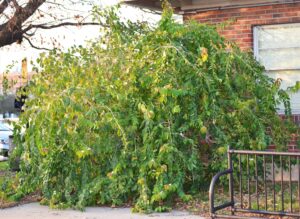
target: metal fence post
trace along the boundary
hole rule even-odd
[[[227,156],[228,154],[228,169],[232,171],[231,172],[229,175],[229,188],[230,196],[230,200],[232,204],[231,209],[231,214],[234,215],[234,198],[233,181],[233,166],[231,153],[230,149],[230,145],[228,148]]]

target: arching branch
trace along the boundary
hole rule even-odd
[[[52,29],[64,26],[85,26],[89,25],[89,26],[93,25],[97,25],[97,26],[101,25],[102,26],[107,26],[101,23],[95,22],[87,22],[83,23],[77,22],[78,23],[74,22],[63,22],[55,25],[30,25],[22,32],[26,32],[30,30],[35,28],[40,29]]]
[[[29,43],[31,47],[39,50],[44,50],[51,51],[51,49],[43,47],[36,46],[32,43],[30,39],[25,36],[22,37]]]

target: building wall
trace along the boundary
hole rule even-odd
[[[289,4],[281,4],[265,6],[232,9],[216,10],[207,11],[203,12],[199,12],[195,14],[188,14],[184,15],[184,20],[190,19],[194,19],[202,23],[216,24],[228,21],[232,22],[222,31],[219,32],[228,39],[233,40],[244,50],[253,50],[253,27],[257,25],[278,24],[287,23],[291,23],[300,22],[300,3],[291,3]]]
[[[10,88],[9,89],[7,92],[10,94],[15,94],[17,90],[21,87],[25,86],[32,78],[35,73],[34,72],[31,72],[27,73],[27,78],[23,78],[21,73],[7,73],[9,74],[0,73],[0,96],[3,95],[3,78],[6,77],[7,77]]]

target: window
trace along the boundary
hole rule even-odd
[[[289,87],[294,85],[296,81],[300,81],[300,23],[295,23],[293,24],[267,25],[254,27],[254,54],[256,58],[261,64],[265,66],[266,70],[266,74],[275,79],[280,78],[282,79],[282,88],[285,89]],[[295,94],[290,94],[291,102],[292,114],[300,114],[300,93]],[[282,105],[277,107],[279,108],[278,113],[284,113],[283,107]]]

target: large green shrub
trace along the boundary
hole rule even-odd
[[[66,52],[53,51],[49,55],[41,57],[39,61],[41,68],[29,89],[29,98],[26,103],[26,111],[21,115],[17,130],[17,153],[22,154],[19,194],[41,189],[45,202],[54,207],[75,206],[79,208],[94,204],[107,204],[120,205],[126,202],[133,202],[137,211],[165,210],[165,206],[176,197],[186,200],[203,185],[208,184],[212,173],[226,167],[225,159],[227,146],[242,149],[264,149],[272,141],[281,146],[288,130],[280,120],[276,112],[276,105],[283,101],[288,108],[289,101],[285,92],[279,89],[279,84],[265,75],[261,66],[248,54],[241,52],[235,45],[228,42],[219,35],[214,27],[191,21],[182,24],[174,23],[171,10],[166,10],[158,25],[154,27],[145,23],[133,23],[120,20],[113,10],[108,10],[106,20],[108,26],[103,37],[86,48],[75,47]],[[203,161],[205,156],[209,156],[208,166]]]

